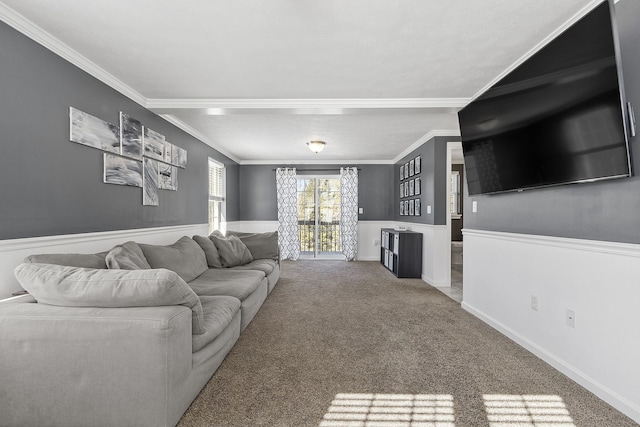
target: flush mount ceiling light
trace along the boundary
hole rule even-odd
[[[324,141],[319,141],[315,140],[317,141],[311,141],[307,143],[308,146],[310,150],[317,154],[323,150],[326,144]]]

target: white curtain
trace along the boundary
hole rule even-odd
[[[358,172],[356,167],[351,168],[341,168],[340,172],[341,194],[341,214],[340,225],[343,254],[345,255],[347,261],[355,261],[357,257],[358,235]]]
[[[278,232],[278,236],[281,259],[286,259],[297,260],[300,255],[300,247],[298,223],[297,212],[297,180],[295,168],[277,168],[276,173],[277,203],[279,227]]]

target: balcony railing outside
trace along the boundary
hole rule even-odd
[[[318,253],[342,252],[340,237],[340,221],[322,222],[318,223]],[[298,221],[301,253],[314,253],[314,237],[315,221]]]

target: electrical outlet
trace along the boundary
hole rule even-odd
[[[535,311],[538,311],[539,301],[537,296],[533,295],[531,297],[531,309]]]
[[[567,326],[574,328],[575,328],[575,311],[571,309],[567,309],[566,312],[566,322]]]
[[[473,213],[477,213],[478,209],[477,205],[477,201],[473,200],[475,201],[472,201],[472,211]]]

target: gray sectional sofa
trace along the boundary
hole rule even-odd
[[[278,281],[280,270],[277,232],[253,234],[227,233],[226,237],[220,235],[183,237],[172,245],[163,246],[128,242],[99,254],[47,254],[30,256],[15,271],[16,277],[33,298],[24,302],[0,303],[0,426],[171,426],[177,424],[183,414],[222,362]]]

